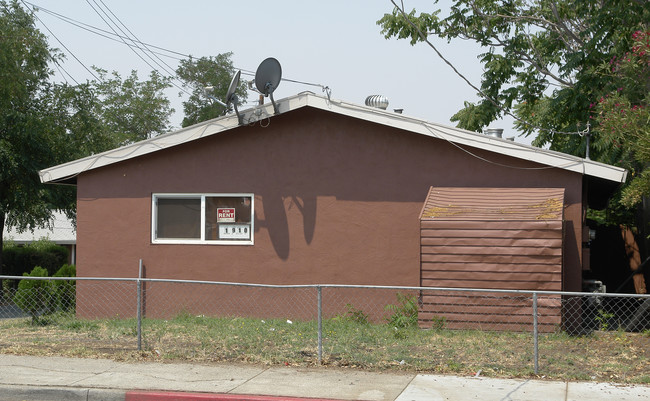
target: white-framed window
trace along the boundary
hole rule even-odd
[[[171,244],[205,244],[228,245],[252,245],[254,241],[254,195],[245,193],[187,194],[158,193],[152,195],[152,243]]]

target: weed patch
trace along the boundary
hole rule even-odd
[[[151,360],[206,363],[249,363],[267,365],[318,366],[318,326],[316,321],[288,321],[284,319],[220,318],[182,314],[170,319],[144,319],[142,323],[142,351],[137,350],[136,319],[106,319],[90,320],[78,319],[71,313],[56,313],[47,316],[47,325],[33,325],[30,318],[0,320],[0,348],[4,353],[80,357],[97,357],[131,361]],[[413,316],[409,311],[411,299],[404,297],[390,310],[395,319],[388,319],[386,324],[374,324],[367,321],[363,312],[350,306],[345,314],[322,321],[323,365],[369,370],[387,370],[474,375],[480,370],[482,376],[533,378],[533,340],[530,333],[490,332],[473,330],[421,329],[415,324],[396,325],[392,323],[407,321]],[[586,336],[571,336],[562,333],[544,334],[539,336],[540,377],[564,380],[596,380],[646,384],[650,382],[650,336],[646,333],[628,333],[617,330],[596,332]]]

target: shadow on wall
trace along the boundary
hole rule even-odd
[[[308,245],[312,242],[314,235],[316,219],[317,200],[315,196],[294,196],[284,197],[278,193],[268,195],[262,195],[263,203],[263,207],[265,219],[261,220],[256,210],[255,213],[255,231],[258,232],[260,228],[267,228],[274,249],[279,258],[286,261],[289,257],[290,247],[289,228],[285,205],[285,199],[289,199],[292,201],[288,208],[296,207],[302,215],[303,221],[303,231],[305,240]]]

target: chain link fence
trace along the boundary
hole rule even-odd
[[[444,373],[502,374],[518,376],[532,374],[583,379],[606,378],[650,382],[650,295],[405,287],[322,285],[286,286],[177,280],[135,279],[24,277],[0,276],[3,290],[0,300],[0,345],[7,353],[24,349],[51,350],[72,355],[130,353],[146,357],[202,361],[232,361],[383,368],[392,367]]]

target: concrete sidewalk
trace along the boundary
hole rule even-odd
[[[20,356],[0,354],[0,400],[78,401],[115,400],[178,400],[265,401],[295,399],[391,401],[495,400],[547,401],[551,400],[602,401],[610,400],[633,401],[650,400],[650,386],[626,386],[601,383],[522,380],[407,374],[396,372],[382,373],[326,368],[267,367],[244,365],[212,365],[114,362],[110,360]]]

